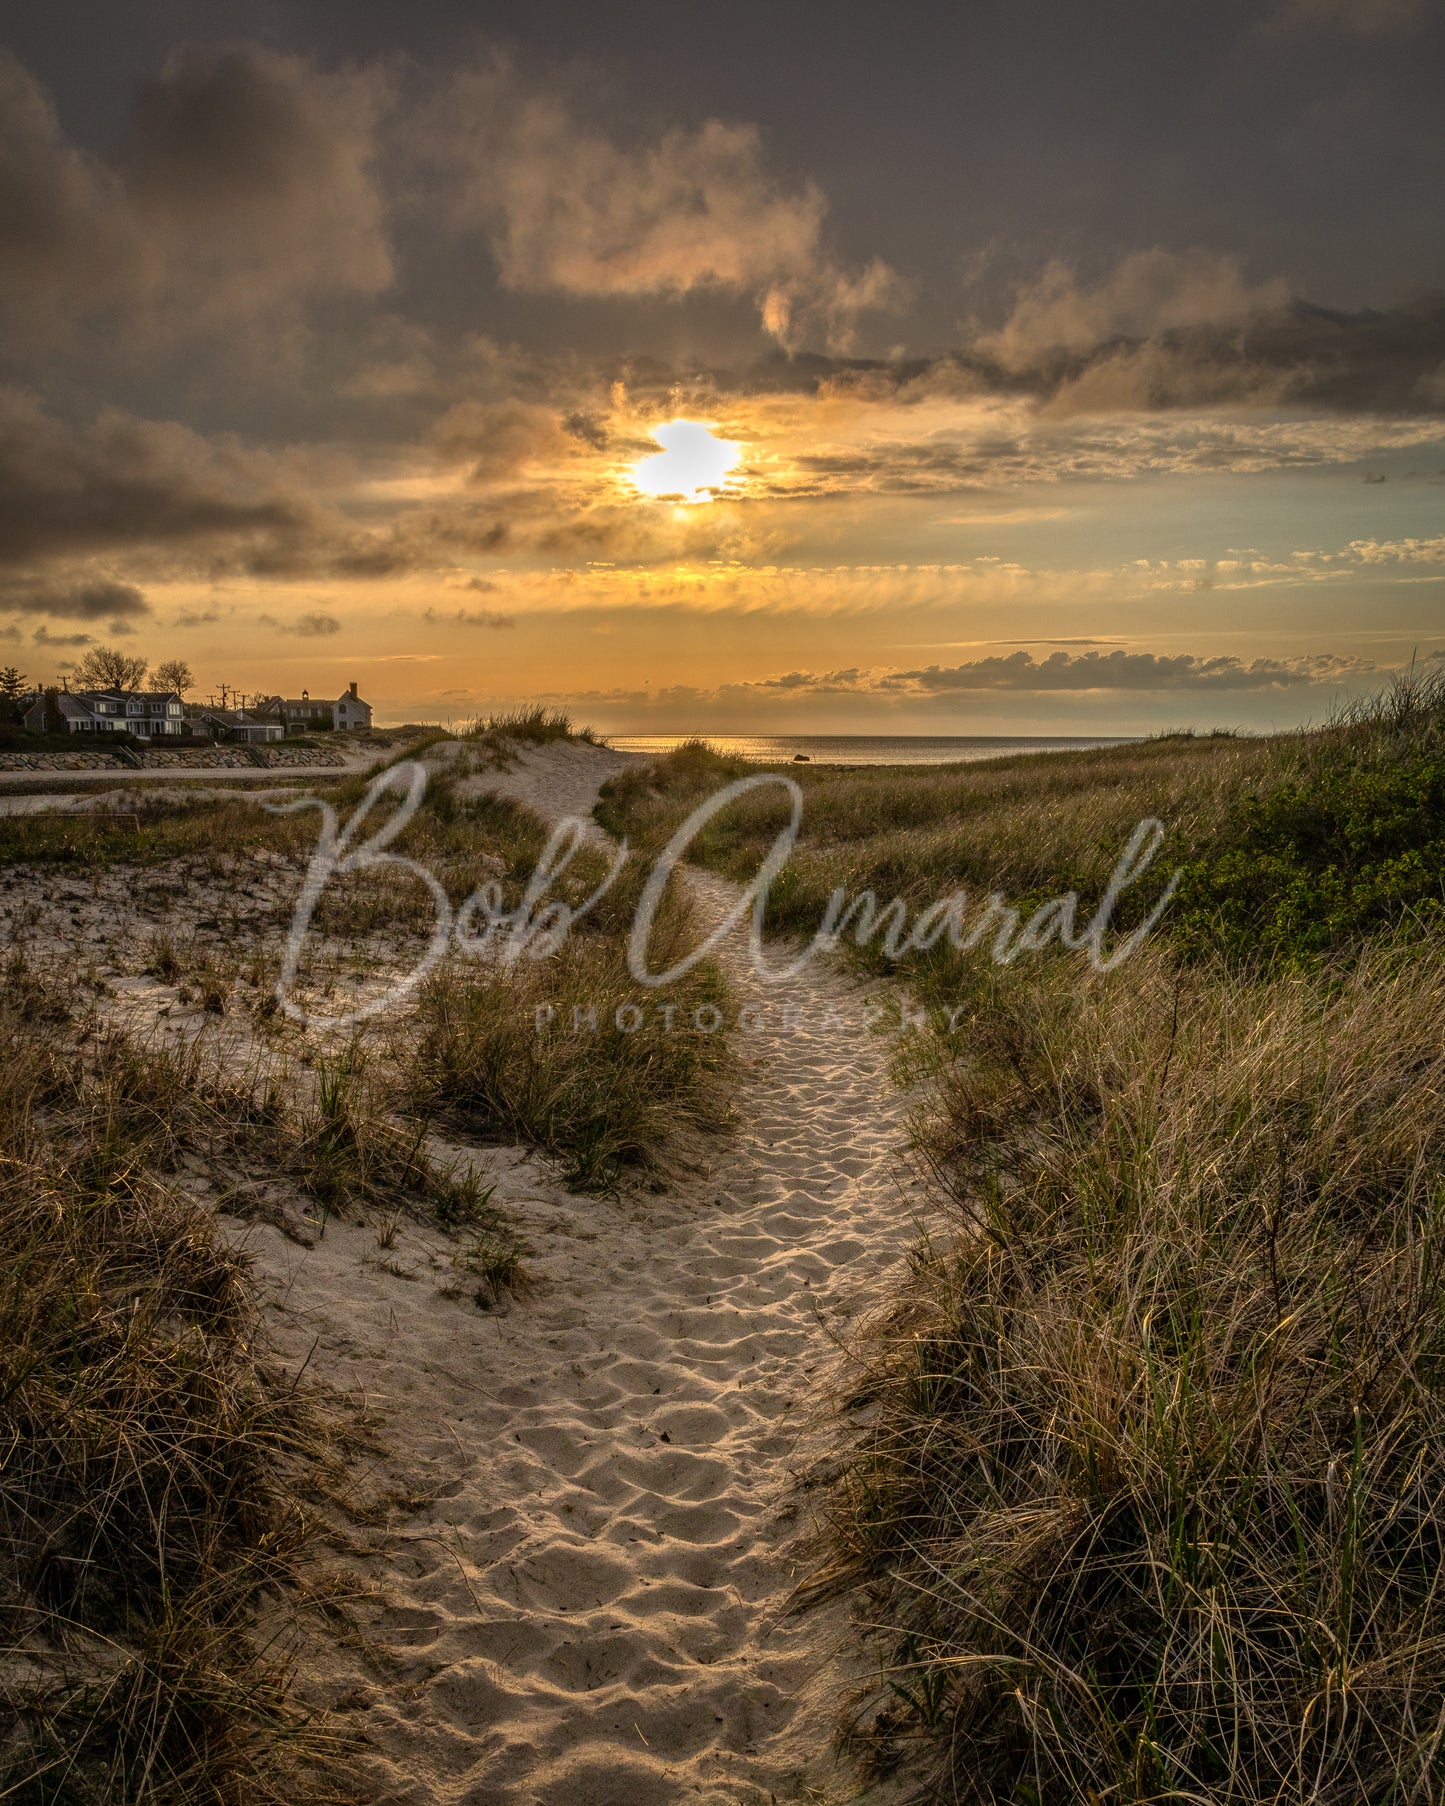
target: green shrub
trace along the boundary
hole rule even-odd
[[[1174,926],[1190,946],[1219,946],[1232,956],[1297,965],[1410,920],[1423,927],[1439,921],[1445,900],[1445,756],[1429,751],[1394,765],[1365,764],[1348,758],[1339,767],[1286,783],[1267,796],[1247,795],[1232,807],[1213,849],[1189,864],[1175,906]]]

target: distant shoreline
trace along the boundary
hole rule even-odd
[[[608,744],[618,751],[658,757],[691,740],[704,740],[718,752],[763,763],[790,763],[800,754],[807,763],[834,765],[941,765],[962,763],[1032,752],[1088,750],[1133,742],[1145,736],[1009,735],[934,736],[924,735],[771,735],[673,733],[669,734],[608,734]]]

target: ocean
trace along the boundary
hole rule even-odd
[[[1102,737],[851,735],[745,735],[711,734],[692,736],[677,734],[607,735],[607,739],[618,750],[660,755],[694,737],[703,738],[720,753],[768,763],[789,763],[802,754],[810,763],[853,765],[933,765],[975,761],[1022,753],[1086,749],[1125,743],[1129,736]]]

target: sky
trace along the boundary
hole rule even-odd
[[[204,0],[18,1],[0,26],[0,662],[52,682],[97,643],[191,664],[198,691],[335,694],[355,680],[381,721],[455,721],[542,701],[608,732],[1031,734],[1296,725],[1445,652],[1445,0],[972,0],[867,11],[796,1],[598,5]]]

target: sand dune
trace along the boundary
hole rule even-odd
[[[664,1803],[835,1797],[848,1791],[828,1752],[843,1674],[827,1662],[843,1628],[837,1614],[788,1615],[791,1462],[842,1329],[912,1238],[899,1100],[886,1078],[886,1044],[856,1027],[862,995],[826,972],[763,993],[733,946],[726,954],[739,990],[768,1006],[772,1027],[741,1039],[751,1063],[737,1100],[740,1124],[709,1174],[663,1194],[602,1201],[567,1194],[543,1162],[518,1150],[472,1150],[532,1245],[533,1291],[502,1314],[477,1310],[447,1244],[407,1225],[385,1252],[370,1229],[336,1224],[309,1250],[260,1225],[250,1234],[279,1340],[334,1385],[366,1394],[387,1449],[374,1481],[393,1498],[392,1516],[357,1567],[385,1599],[362,1613],[375,1653],[338,1647],[318,1653],[305,1682],[316,1698],[350,1709],[366,1743],[360,1771],[378,1799],[396,1803],[485,1802],[495,1806],[660,1806]],[[550,811],[585,809],[622,756],[571,747],[544,748],[495,784]],[[705,908],[722,910],[728,887],[697,879]],[[784,1031],[782,1004],[804,1011],[812,1027]],[[848,1026],[818,1026],[829,1005]]]

